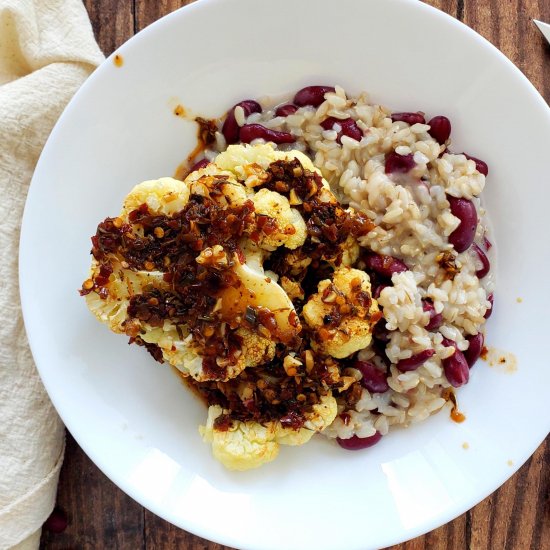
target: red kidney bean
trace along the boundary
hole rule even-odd
[[[492,247],[493,246],[492,244],[484,234],[482,241],[485,249],[487,251],[489,251]]]
[[[391,256],[381,255],[374,253],[368,253],[364,258],[365,263],[368,268],[383,276],[390,277],[395,273],[399,273],[410,270],[405,263],[398,259]]]
[[[385,164],[385,174],[396,173],[407,173],[416,166],[414,159],[413,154],[401,155],[395,152],[391,152],[386,155]]]
[[[286,117],[295,113],[298,109],[297,105],[291,104],[280,105],[276,110],[275,113],[276,116]]]
[[[463,353],[459,350],[455,348],[455,353],[450,357],[443,360],[443,366],[446,378],[453,387],[459,387],[465,384],[469,381],[469,367]]]
[[[381,293],[383,289],[389,286],[390,285],[383,284],[379,284],[374,288],[373,295],[374,298],[377,299],[379,298]]]
[[[422,300],[423,307],[423,311],[428,311],[430,316],[428,324],[424,328],[429,331],[433,331],[440,327],[443,323],[443,317],[441,313],[436,313],[433,303],[429,300],[426,299]]]
[[[325,99],[325,94],[329,92],[335,92],[335,87],[315,85],[303,88],[296,93],[293,102],[299,106],[308,106],[318,107]]]
[[[463,152],[462,154],[467,158],[467,159],[472,160],[475,162],[476,168],[479,172],[486,176],[488,175],[488,165],[483,161],[475,157],[469,155]]]
[[[473,243],[472,246],[473,249],[477,254],[482,264],[482,267],[476,271],[476,276],[480,279],[484,278],[488,274],[490,270],[490,263],[486,255],[480,247],[475,243]]]
[[[336,438],[339,445],[343,448],[347,450],[359,450],[371,447],[380,441],[382,435],[377,431],[374,435],[369,437],[361,438],[355,435],[348,439]]]
[[[68,524],[67,516],[64,511],[60,508],[56,506],[44,524],[44,527],[46,530],[56,534],[62,533],[67,528]]]
[[[246,124],[240,128],[240,140],[244,143],[249,143],[255,139],[262,138],[267,141],[271,141],[277,144],[290,143],[295,143],[295,138],[291,133],[273,130],[259,124]]]
[[[455,349],[457,349],[456,342],[445,337],[443,337],[442,342],[442,344],[446,347],[455,347]]]
[[[342,129],[338,134],[337,138],[337,142],[341,144],[341,139],[342,135],[347,136],[359,142],[363,136],[363,133],[352,118],[343,119],[337,119],[333,117],[329,117],[321,123],[322,129],[328,130],[332,129],[335,124],[339,124]]]
[[[467,350],[463,352],[465,358],[470,369],[476,362],[479,358],[481,354],[484,344],[484,336],[481,332],[476,335],[474,336],[470,336],[466,339],[469,341],[469,346]]]
[[[372,336],[373,334],[373,338],[380,342],[384,342],[385,343],[389,342],[390,338],[390,332],[385,326],[385,321],[383,318],[374,326]]]
[[[487,300],[490,302],[491,306],[489,309],[487,309],[485,314],[484,317],[486,320],[491,316],[493,312],[494,302],[494,297],[493,293],[491,293],[487,296]]]
[[[208,159],[204,158],[196,162],[190,169],[189,173],[192,173],[210,164],[210,162]]]
[[[424,113],[420,112],[402,112],[398,113],[392,113],[391,118],[393,122],[400,121],[406,122],[411,125],[418,123],[425,124],[425,120]]]
[[[472,201],[466,199],[454,197],[447,195],[450,206],[451,213],[460,220],[459,226],[449,235],[448,239],[449,243],[453,245],[456,251],[460,253],[468,249],[472,243],[474,239],[478,220],[476,208]]]
[[[341,126],[342,126],[342,130],[341,134],[346,136],[357,141],[361,141],[363,136],[363,132],[352,118],[348,118],[340,122]]]
[[[409,358],[398,361],[396,365],[398,370],[402,372],[407,372],[415,370],[435,354],[435,350],[431,349],[426,349],[414,355]]]
[[[246,117],[255,112],[262,112],[261,105],[257,102],[253,100],[243,100],[232,107],[227,113],[227,115],[222,127],[222,133],[226,140],[227,144],[235,144],[239,139],[239,133],[240,129],[235,119],[234,112],[235,108],[239,106],[243,109]]]
[[[362,361],[356,360],[352,366],[360,371],[363,377],[360,382],[362,386],[372,393],[383,393],[389,390],[389,386],[387,382],[387,375],[379,369],[373,364],[367,361]]]
[[[452,356],[445,359],[442,362],[445,374],[450,384],[454,387],[459,387],[467,383],[469,379],[469,366],[463,353],[458,348],[455,342],[447,338],[443,338],[442,342],[445,347],[455,347],[455,352]]]
[[[449,139],[451,132],[451,122],[447,117],[443,116],[435,116],[427,123],[431,126],[428,132],[438,143],[443,144]]]
[[[339,123],[341,126],[342,121],[339,119],[334,118],[336,117],[329,117],[320,123],[324,130],[328,130],[332,129],[335,123]]]

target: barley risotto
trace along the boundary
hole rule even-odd
[[[156,360],[173,365],[209,407],[207,422],[200,432],[212,445],[215,457],[229,468],[244,470],[274,459],[281,444],[302,445],[317,432],[334,439],[345,449],[362,449],[375,444],[393,428],[421,421],[450,402],[454,421],[465,419],[457,410],[454,390],[469,381],[469,371],[484,350],[483,326],[492,311],[494,282],[490,266],[492,248],[485,211],[479,200],[489,169],[484,162],[465,153],[451,152],[451,121],[440,114],[428,120],[423,112],[395,112],[371,103],[365,93],[352,98],[340,87],[308,86],[284,102],[267,99],[241,101],[218,121],[198,120],[203,147],[182,182],[168,177],[140,184],[127,196],[120,216],[103,220],[92,240],[92,272],[81,288],[90,309],[100,320],[148,350]]]

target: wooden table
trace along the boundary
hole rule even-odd
[[[169,524],[143,508],[122,492],[104,476],[86,456],[69,435],[67,449],[59,487],[58,504],[66,513],[69,523],[67,529],[59,534],[43,532],[42,548],[56,550],[146,549],[221,550],[227,548],[196,537]],[[550,550],[550,437],[506,484],[485,500],[452,522],[412,541],[392,547],[393,550]],[[550,50],[531,22],[532,18],[550,21],[550,0],[427,0],[430,4],[448,13],[469,25],[497,46],[525,73],[546,99],[550,102]],[[84,0],[98,41],[106,56],[137,32],[164,15],[189,2],[185,0]]]

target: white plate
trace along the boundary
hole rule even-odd
[[[361,549],[382,547],[417,536],[454,518],[495,490],[527,459],[548,432],[550,371],[543,345],[548,339],[544,316],[550,309],[548,228],[550,111],[533,87],[501,53],[463,24],[421,3],[404,0],[280,0],[276,3],[253,0],[204,0],[158,21],[119,49],[125,64],[118,69],[109,58],[79,91],[53,131],[36,170],[25,211],[20,260],[23,310],[32,350],[47,390],[66,425],[90,457],[124,491],[158,515],[193,533],[232,546],[248,549]],[[285,448],[275,462],[249,473],[230,473],[212,459],[209,446],[202,443],[196,427],[206,418],[203,406],[191,397],[168,367],[156,364],[141,348],[130,346],[92,318],[77,291],[89,267],[90,236],[104,216],[116,214],[124,196],[136,182],[171,174],[194,145],[195,125],[173,115],[176,102],[206,116],[218,115],[241,98],[281,94],[311,83],[339,84],[352,91],[369,90],[373,99],[397,110],[423,110],[431,114],[447,114],[453,122],[453,147],[485,159],[491,170],[485,198],[497,234],[499,264],[495,312],[488,326],[488,344],[516,354],[518,371],[510,375],[481,362],[473,369],[471,381],[458,395],[468,421],[458,426],[444,412],[409,430],[393,433],[369,451],[349,453],[321,438],[301,448]]]

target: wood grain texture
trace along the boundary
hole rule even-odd
[[[193,0],[136,0],[135,4],[136,6],[136,26],[138,30],[141,30],[161,17],[177,9],[193,2]]]
[[[103,52],[108,55],[135,34],[134,21],[134,11],[135,7],[134,0],[83,0],[88,11],[96,39]]]
[[[41,547],[46,550],[135,550],[232,550],[226,547],[203,540],[173,526],[144,509],[112,484],[92,463],[69,435],[65,462],[62,470],[58,494],[58,504],[68,514],[69,526],[62,534],[44,531]],[[387,550],[550,550],[550,438],[547,439],[525,465],[502,487],[475,507],[451,522],[423,536],[393,547]],[[546,99],[550,102],[550,50],[531,22],[532,18],[550,21],[550,0],[428,0],[429,4],[446,12],[469,25],[503,51],[526,75]],[[190,2],[185,0],[84,0],[98,41],[104,52],[109,54],[132,35],[164,15]]]
[[[72,437],[67,435],[66,457],[62,470],[62,478],[58,490],[58,506],[67,514],[68,526],[64,532],[56,534],[43,530],[42,547],[69,550],[96,550],[105,548],[136,549],[143,548],[144,519],[143,508],[126,495],[106,478],[77,445]]]

